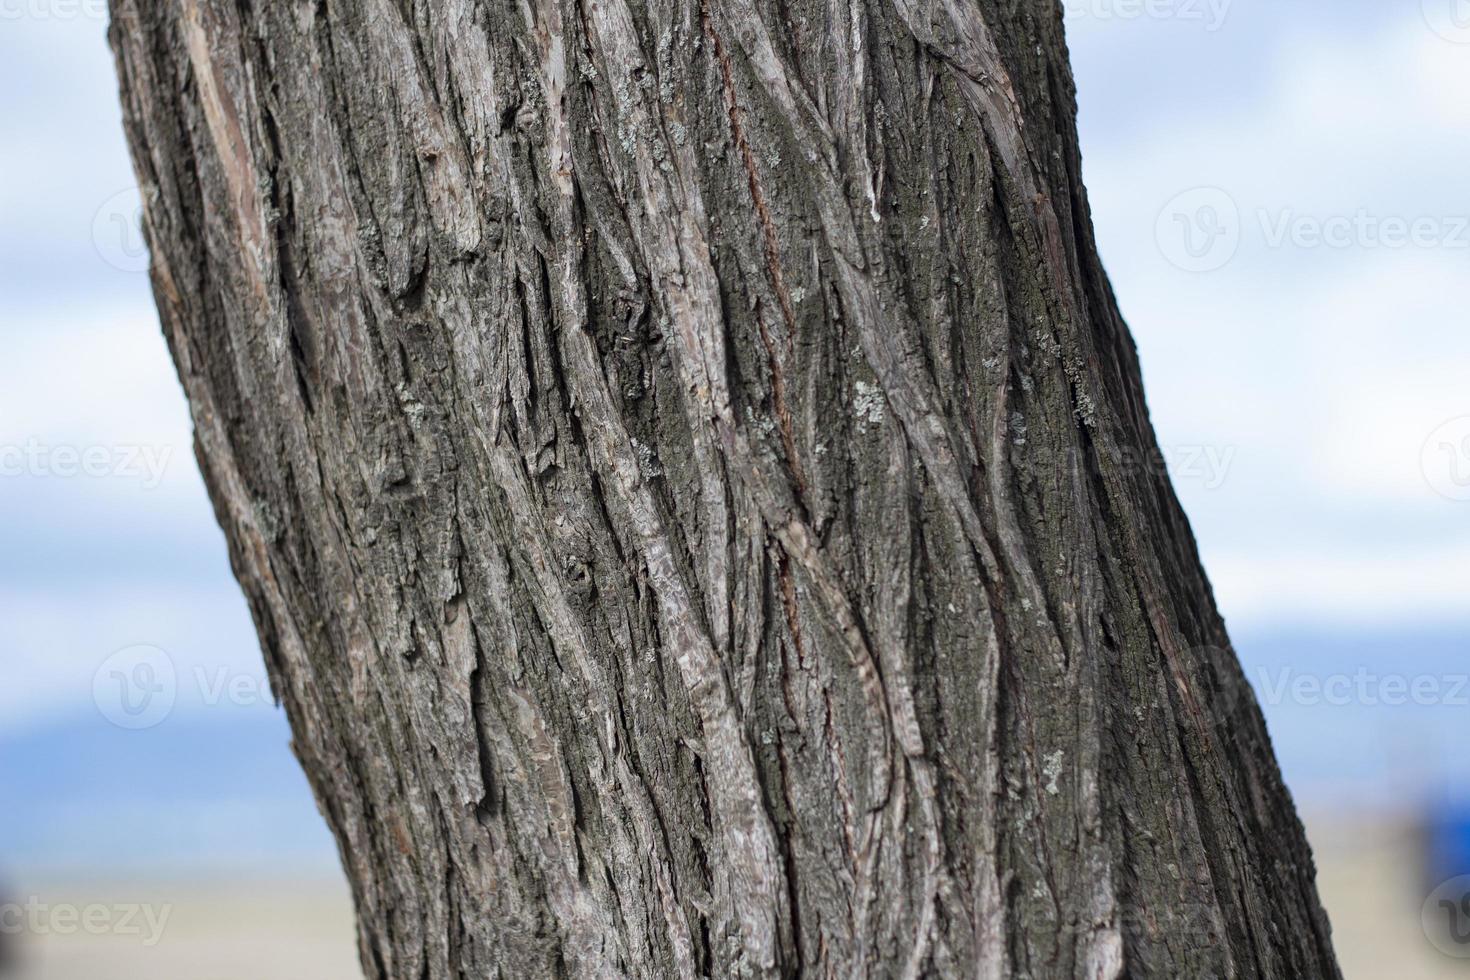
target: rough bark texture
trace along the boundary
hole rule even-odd
[[[369,977],[1336,977],[1307,844],[1168,481],[1158,467],[1134,350],[1097,257],[1083,189],[1060,7],[1045,0],[114,0],[113,39],[144,208],[158,309],[196,420],[198,455],[304,764],[356,894],[363,964]]]

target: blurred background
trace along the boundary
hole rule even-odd
[[[1470,977],[1470,779],[1470,334],[1463,290],[1469,268],[1470,2],[1457,0],[1068,0],[1067,19],[1079,90],[1085,170],[1103,255],[1140,348],[1154,421],[1246,670],[1261,699],[1286,776],[1307,821],[1347,977]],[[288,727],[269,696],[253,630],[192,457],[189,418],[152,309],[134,185],[123,142],[101,0],[0,0],[0,622],[0,892],[0,943],[23,931],[24,977],[333,980],[358,976],[350,906],[333,847],[290,751]]]

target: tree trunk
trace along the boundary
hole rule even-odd
[[[1134,350],[1097,257],[1083,188],[1060,6],[1050,0],[320,0],[114,0],[112,30],[161,318],[194,414],[198,455],[303,763],[352,881],[368,977],[1337,977],[1307,843],[1158,456]]]

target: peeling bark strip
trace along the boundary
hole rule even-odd
[[[352,880],[368,977],[1337,977],[1310,854],[1173,493],[1162,475],[1126,462],[1156,454],[1133,348],[1097,259],[1080,171],[1059,6],[1048,0],[322,0],[114,0],[112,32],[162,321],[194,413],[199,457],[303,764]]]

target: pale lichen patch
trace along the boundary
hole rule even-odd
[[[861,432],[866,430],[865,424],[880,425],[884,420],[886,413],[886,399],[881,389],[877,386],[859,380],[854,386],[854,392],[852,404],[854,412],[860,421],[859,428]]]
[[[1045,787],[1047,793],[1054,796],[1060,793],[1058,782],[1063,769],[1064,754],[1062,750],[1058,750],[1044,757],[1043,774],[1047,781]]]

